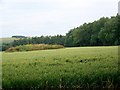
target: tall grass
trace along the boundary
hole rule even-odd
[[[2,53],[3,57],[3,64],[2,62],[3,70],[3,89],[6,88],[12,88],[11,90],[14,88],[28,88],[34,90],[40,90],[41,87],[44,90],[48,88],[85,88],[90,89],[88,88],[93,88],[93,90],[97,90],[95,88],[101,89],[105,88],[109,88],[110,90],[114,90],[111,88],[116,88],[120,87],[120,74],[118,71],[118,57],[117,47],[82,47],[80,48],[69,48],[53,50],[49,50],[37,51],[26,52]]]
[[[41,44],[30,44],[28,45],[24,45],[13,47],[10,48],[6,50],[6,52],[10,52],[23,51],[27,51],[40,50],[52,49],[56,49],[63,48],[65,47],[61,45],[55,45]]]

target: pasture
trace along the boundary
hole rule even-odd
[[[9,43],[15,41],[13,40],[18,40],[18,38],[0,38],[0,45],[3,43]]]
[[[114,88],[119,87],[120,83],[120,79],[118,69],[118,47],[116,46],[107,46],[105,47],[82,47],[68,48],[49,50],[30,51],[26,52],[13,52],[11,53],[1,52],[3,57],[2,62],[2,72],[3,88],[45,88],[95,88],[100,88],[98,87],[105,88]]]

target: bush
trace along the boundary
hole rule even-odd
[[[64,48],[64,46],[60,45],[55,45],[41,44],[31,44],[27,45],[23,45],[14,47],[12,47],[6,50],[6,52],[10,52],[23,51],[27,51],[40,50],[54,49]]]

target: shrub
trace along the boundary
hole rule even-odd
[[[13,47],[7,49],[6,52],[10,52],[21,51],[27,51],[40,50],[54,49],[64,48],[64,46],[60,45],[55,45],[41,44],[27,44],[29,45],[24,45]]]

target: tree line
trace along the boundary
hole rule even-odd
[[[18,40],[14,40],[13,42],[9,43],[3,43],[2,47],[2,51],[4,51],[11,47],[15,47],[21,45],[34,44],[50,44],[61,45],[65,46],[64,45],[65,36],[59,35],[55,35],[57,36],[43,36],[39,37],[25,38],[21,38]]]
[[[115,15],[117,16],[113,16],[109,18],[107,17],[103,17],[98,20],[91,23],[84,23],[84,24],[80,26],[70,30],[65,36],[61,35],[51,36],[32,37],[33,38],[22,38],[24,39],[20,38],[19,40],[14,40],[13,42],[5,44],[6,43],[3,43],[2,48],[3,51],[9,48],[9,47],[13,47],[21,45],[32,44],[55,44],[64,45],[66,47],[71,47],[88,46],[107,46],[116,45],[120,45],[120,15]]]
[[[110,18],[106,17],[105,19],[105,17],[101,18],[98,20],[91,23],[85,23],[82,25],[69,31],[66,35],[65,44],[65,46],[71,46],[69,47],[74,46],[101,46],[105,45],[103,46],[109,45],[107,46],[112,45],[120,45],[120,17],[118,14],[116,17],[112,17]]]

